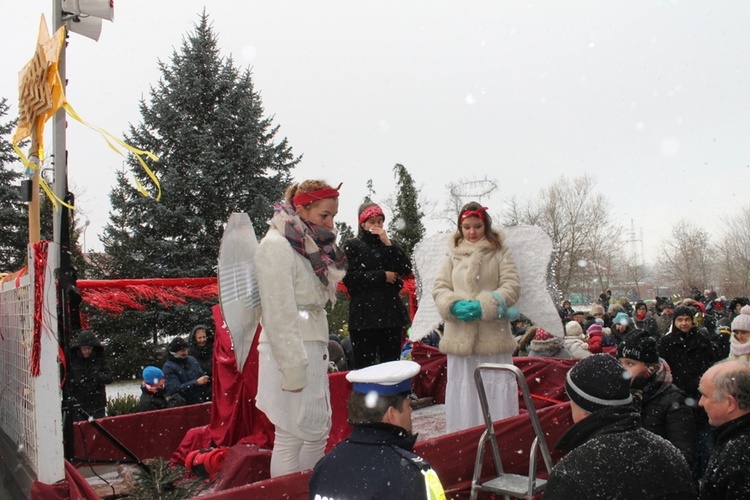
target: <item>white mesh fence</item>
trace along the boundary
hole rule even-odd
[[[57,354],[55,298],[55,281],[50,265],[37,271],[45,273],[45,287],[40,295],[43,299],[40,364],[40,375],[34,378],[31,373],[31,362],[34,328],[34,266],[29,264],[29,272],[23,276],[0,285],[0,430],[15,448],[17,459],[25,463],[41,482],[51,483],[63,478],[61,411],[58,368],[56,360]],[[35,261],[30,257],[29,262]]]

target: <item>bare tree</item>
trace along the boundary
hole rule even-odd
[[[724,235],[716,245],[717,263],[717,277],[721,285],[722,293],[727,296],[745,296],[750,295],[750,205],[741,210],[736,216],[724,221],[726,228]]]
[[[645,281],[645,280],[649,275],[649,271],[646,265],[635,256],[632,255],[624,260],[622,271],[626,282],[634,287],[637,292],[638,297],[642,297],[640,287]]]
[[[595,181],[592,177],[584,176],[572,179],[561,177],[551,186],[543,189],[527,203],[523,204],[513,197],[503,215],[503,223],[535,225],[544,229],[552,238],[558,257],[553,266],[554,279],[561,293],[566,296],[573,292],[588,292],[594,283],[605,288],[612,279],[612,264],[620,246],[617,226],[610,221],[609,202],[603,195],[594,193]]]
[[[683,219],[673,226],[670,238],[662,243],[660,252],[663,258],[660,270],[661,276],[664,281],[673,285],[684,295],[689,294],[691,290],[695,288],[702,290],[710,287],[711,279],[710,238],[707,232],[694,226]]]

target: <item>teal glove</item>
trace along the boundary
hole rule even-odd
[[[482,313],[481,306],[478,301],[466,300],[455,302],[451,307],[451,313],[458,319],[462,321],[473,321],[482,317]]]
[[[502,295],[497,292],[491,292],[491,295],[497,300],[498,304],[497,311],[498,309],[498,318],[500,319],[504,318],[510,321],[515,321],[520,315],[519,309],[515,306],[506,307],[506,302]]]

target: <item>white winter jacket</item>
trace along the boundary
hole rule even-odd
[[[307,384],[306,370],[308,361],[302,341],[318,341],[327,345],[329,334],[325,306],[331,294],[313,271],[310,261],[293,250],[288,241],[276,229],[271,229],[261,241],[255,256],[255,263],[262,308],[262,330],[259,342],[269,343],[282,375],[282,389],[289,391],[304,388]],[[335,287],[336,281],[332,278],[328,287]]]

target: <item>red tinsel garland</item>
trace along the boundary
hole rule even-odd
[[[37,377],[40,373],[41,339],[41,332],[43,324],[44,291],[46,268],[48,253],[48,241],[39,241],[32,244],[34,268],[34,304],[33,339],[30,366],[32,376]]]
[[[190,299],[207,300],[215,300],[218,296],[217,278],[180,278],[146,279],[102,280],[78,280],[77,285],[81,292],[82,301],[98,309],[117,315],[127,310],[145,310],[150,302],[157,301],[166,307],[172,307],[184,304]]]

